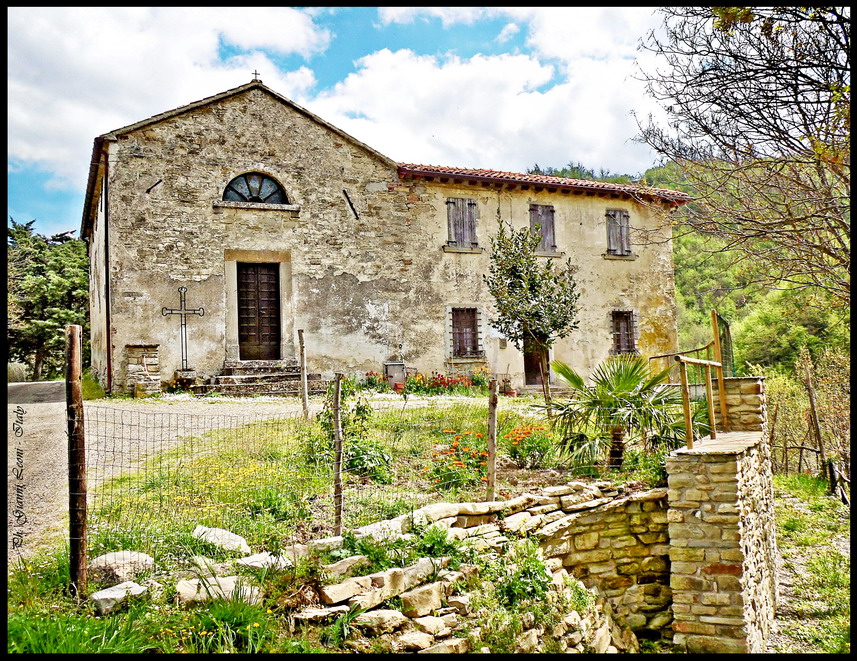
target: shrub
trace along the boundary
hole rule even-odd
[[[538,425],[515,427],[511,432],[504,436],[508,440],[507,451],[512,460],[521,468],[539,468],[544,467],[550,463],[554,455],[555,446],[553,436],[544,426]]]
[[[476,484],[487,479],[487,448],[481,434],[470,431],[465,431],[458,433],[454,430],[447,429],[442,432],[453,438],[449,443],[435,444],[432,454],[432,461],[431,466],[423,470],[429,471],[432,484],[439,490],[455,489]]]
[[[470,388],[473,382],[467,377],[449,377],[434,371],[427,377],[420,373],[407,376],[403,394],[429,395],[460,394],[471,394]]]

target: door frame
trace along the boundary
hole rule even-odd
[[[524,386],[542,386],[541,379],[541,372],[537,369],[534,377],[539,380],[535,383],[529,383],[527,368],[527,353],[531,354],[533,351],[527,351],[528,344],[531,344],[532,341],[528,341],[526,336],[523,341],[521,355],[522,353],[524,381]],[[547,360],[548,364],[547,369],[547,374],[550,385],[554,383],[552,372],[550,369],[551,351],[551,347],[547,349]]]
[[[291,278],[291,254],[287,251],[257,250],[224,250],[225,303],[226,315],[224,332],[225,340],[225,360],[231,362],[240,362],[238,326],[238,290],[237,263],[279,263],[280,313],[280,360],[293,360],[296,356],[294,333],[294,321]]]

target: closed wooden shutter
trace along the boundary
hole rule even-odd
[[[624,210],[607,210],[608,254],[620,256],[627,256],[632,254],[631,250],[629,220],[629,213]]]
[[[476,204],[475,200],[464,198],[447,198],[449,245],[464,248],[477,247],[475,220]]]
[[[530,210],[530,228],[534,231],[540,231],[541,240],[537,250],[541,252],[556,252],[556,247],[554,221],[554,207],[551,205],[541,205],[531,204],[529,208]]]

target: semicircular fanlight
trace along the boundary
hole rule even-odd
[[[226,201],[273,204],[288,204],[288,200],[285,192],[278,182],[263,173],[251,172],[240,175],[228,183],[224,191],[222,199]]]

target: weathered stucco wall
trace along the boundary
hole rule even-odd
[[[161,315],[161,307],[178,308],[178,286],[186,286],[188,308],[204,307],[206,316],[187,318],[189,362],[203,378],[220,372],[225,359],[237,359],[234,272],[236,261],[267,261],[272,251],[282,268],[282,360],[296,357],[297,328],[305,331],[309,369],[329,377],[333,372],[383,371],[383,361],[400,359],[423,372],[470,370],[474,361],[450,361],[449,307],[479,307],[488,366],[495,372],[511,374],[514,385],[523,382],[523,356],[510,345],[503,349],[487,322],[492,302],[481,278],[488,268],[489,236],[495,232],[497,210],[517,227],[528,226],[530,202],[555,206],[557,249],[577,265],[581,307],[579,331],[557,344],[552,356],[567,361],[586,374],[610,353],[611,343],[610,310],[635,310],[641,353],[664,353],[677,348],[670,242],[634,247],[634,258],[606,259],[606,209],[629,209],[632,228],[654,230],[658,223],[653,213],[641,204],[603,196],[400,179],[394,163],[257,88],[240,94],[124,132],[108,143],[110,302],[113,322],[114,380],[121,389],[126,346],[159,345],[162,378],[167,379],[180,364],[179,318]],[[291,204],[282,208],[219,203],[226,183],[248,170],[266,173],[282,184]],[[441,249],[447,241],[447,197],[471,197],[478,202],[477,237],[485,252],[453,253]],[[94,338],[94,360],[103,363],[103,338]],[[94,255],[103,241],[99,222],[91,242]],[[94,310],[102,291],[98,288],[93,299]]]

